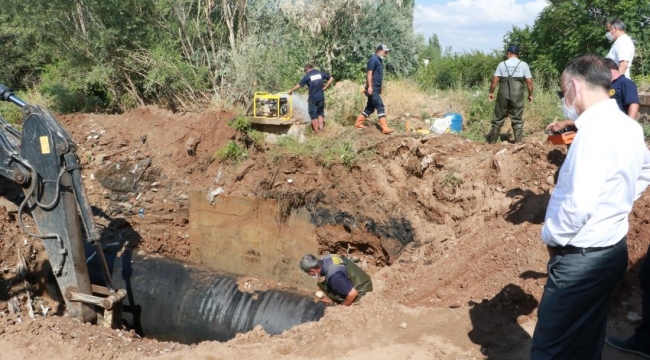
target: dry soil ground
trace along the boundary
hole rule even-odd
[[[527,137],[522,145],[476,143],[452,134],[434,137],[404,134],[385,136],[372,126],[361,132],[338,126],[316,136],[348,138],[354,152],[365,149],[372,152],[370,159],[349,167],[338,164],[326,167],[309,157],[289,156],[277,157],[271,147],[250,148],[248,160],[236,166],[212,159],[214,154],[238,134],[227,125],[232,115],[224,112],[174,113],[148,106],[120,115],[76,114],[57,118],[78,143],[86,188],[105,242],[128,241],[130,246],[176,258],[189,259],[191,239],[188,232],[188,190],[210,191],[220,185],[230,195],[273,197],[288,207],[316,205],[345,213],[345,220],[317,228],[321,252],[342,252],[349,243],[352,254],[367,259],[376,290],[353,307],[329,307],[321,321],[304,324],[272,337],[259,328],[225,343],[211,342],[189,345],[142,339],[127,330],[107,330],[97,326],[77,323],[61,315],[60,305],[46,296],[42,279],[44,254],[37,240],[26,237],[16,222],[15,204],[19,201],[20,189],[5,181],[0,188],[1,273],[0,290],[0,359],[250,359],[270,356],[285,359],[464,359],[526,359],[536,318],[536,308],[546,280],[546,250],[538,238],[555,173],[565,154],[565,149],[547,143],[543,134]],[[611,306],[609,334],[629,334],[633,328],[626,318],[629,311],[640,313],[638,284],[634,275],[650,241],[647,214],[650,197],[647,193],[637,202],[629,222],[630,271],[618,288]],[[30,270],[24,281],[16,269],[21,256]],[[605,359],[624,359],[619,353],[606,348]],[[37,315],[31,320],[26,305],[30,298],[36,309]],[[21,311],[11,315],[9,303],[15,297]],[[43,317],[41,305],[51,309]],[[375,227],[363,226],[371,218]]]

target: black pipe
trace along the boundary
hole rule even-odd
[[[285,289],[249,292],[243,292],[238,289],[237,281],[240,275],[210,270],[185,262],[168,258],[139,256],[127,250],[119,257],[109,253],[105,254],[110,267],[115,287],[126,289],[128,295],[124,302],[123,319],[142,336],[188,344],[209,340],[226,341],[259,325],[269,334],[278,334],[294,326],[305,322],[316,321],[323,316],[325,305],[302,293]],[[91,250],[89,254],[89,266],[92,284],[104,285],[99,263]]]

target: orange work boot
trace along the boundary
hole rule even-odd
[[[360,114],[356,120],[355,125],[354,123],[355,128],[360,129],[364,129],[366,126],[363,125],[364,122],[366,118],[367,117],[362,114]]]
[[[388,127],[386,118],[384,117],[383,117],[379,119],[379,120],[383,135],[384,134],[389,134],[393,132],[394,130]]]

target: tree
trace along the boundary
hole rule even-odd
[[[614,18],[621,18],[627,24],[627,33],[637,40],[637,51],[634,63],[633,71],[638,74],[647,75],[650,68],[648,64],[648,49],[647,40],[650,40],[650,5],[647,1],[629,0],[610,1],[606,0],[549,0],[549,5],[542,10],[531,29],[519,29],[514,27],[504,38],[504,44],[514,41],[526,41],[520,45],[529,51],[528,55],[532,67],[540,67],[548,75],[559,74],[571,58],[588,53],[593,53],[606,55],[611,45],[605,38],[606,22]]]
[[[422,57],[431,60],[435,60],[440,58],[442,54],[442,50],[437,34],[433,33],[428,40],[428,45],[426,46]]]

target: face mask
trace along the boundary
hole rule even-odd
[[[310,274],[312,278],[317,279],[319,278],[319,275],[317,274]]]
[[[565,117],[571,120],[575,121],[579,116],[576,111],[574,106],[570,108],[566,106],[566,102],[565,98],[562,99],[563,103],[563,113]]]
[[[611,32],[607,32],[606,35],[605,35],[608,41],[612,42],[614,41],[613,34],[612,36]]]
[[[562,108],[564,116],[569,119],[575,121],[579,116],[574,106],[568,107],[566,103],[566,94],[562,99],[562,104],[563,104]],[[567,95],[568,93],[568,89],[566,93]],[[574,99],[574,105],[575,103],[575,97]]]

